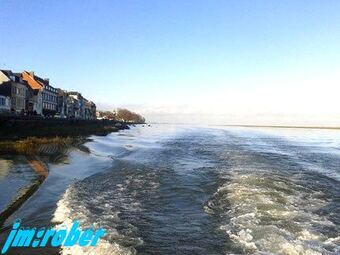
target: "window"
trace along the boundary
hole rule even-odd
[[[12,89],[12,94],[16,95],[17,93],[18,95],[18,89],[17,88],[13,86]]]
[[[18,102],[18,106],[19,108],[23,108],[24,104],[23,99],[19,99]]]

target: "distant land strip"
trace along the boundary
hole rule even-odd
[[[295,129],[324,129],[339,130],[340,128],[340,127],[324,126],[295,126],[277,125],[240,125],[234,124],[236,125],[229,124],[227,125],[213,125],[215,126],[219,126],[236,127],[248,127],[253,128],[251,127],[266,128],[278,128]]]

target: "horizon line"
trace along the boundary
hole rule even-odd
[[[246,124],[204,124],[208,126],[213,126],[232,127],[240,127],[259,128],[276,128],[295,129],[325,129],[336,130],[340,130],[340,126],[300,126],[280,125],[264,125]],[[147,124],[159,124],[188,125],[193,125],[198,126],[203,124],[191,123],[183,123],[177,122],[179,123],[163,122],[147,122]]]

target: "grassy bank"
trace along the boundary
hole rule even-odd
[[[106,135],[112,132],[115,132],[121,129],[125,129],[130,128],[124,123],[107,120],[80,120],[58,119],[28,118],[16,118],[0,116],[0,154],[14,154],[29,155],[52,154],[57,154],[61,152],[70,145],[80,145],[89,135]]]
[[[5,141],[0,141],[0,154],[13,154],[28,155],[26,156],[32,155],[36,155],[44,152],[44,148],[50,147],[51,152],[59,153],[63,150],[77,141],[75,138],[65,137],[41,138],[34,137],[30,137],[25,139]]]

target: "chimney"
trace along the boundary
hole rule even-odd
[[[49,78],[45,78],[44,80],[49,86]]]
[[[35,74],[34,71],[30,71],[29,73],[33,78]]]

